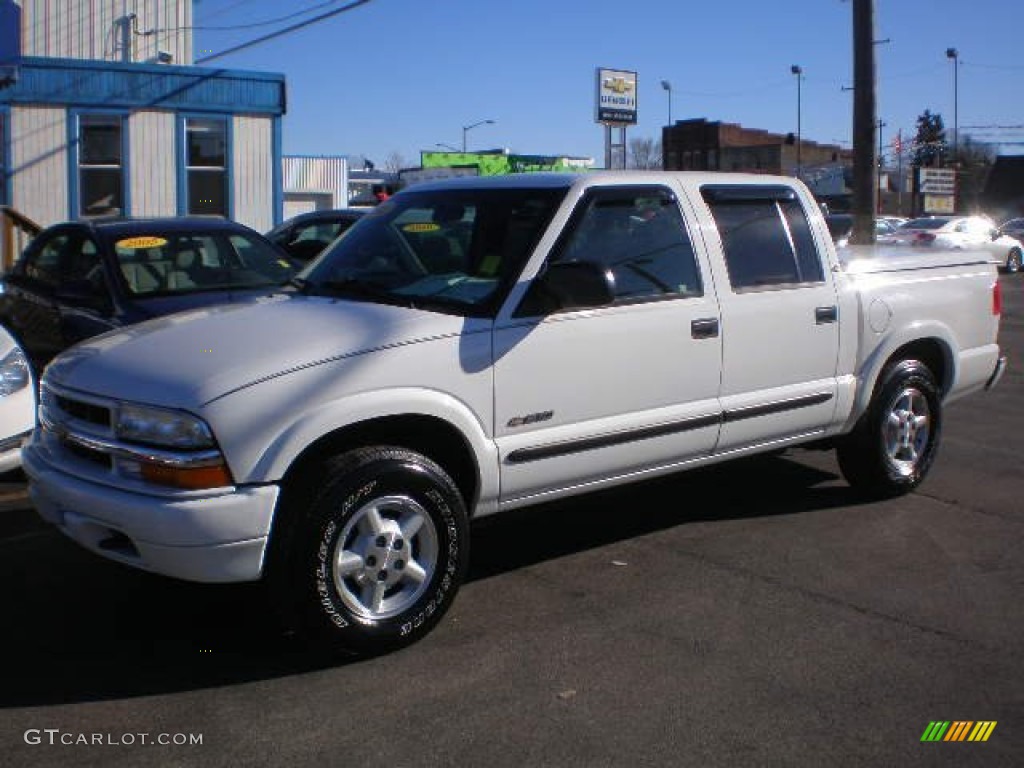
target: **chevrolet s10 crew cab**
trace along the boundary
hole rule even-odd
[[[213,582],[265,579],[275,600],[298,626],[331,643],[359,650],[395,647],[423,636],[450,606],[468,563],[470,519],[516,507],[797,444],[832,442],[847,481],[872,496],[904,493],[921,484],[937,452],[945,404],[996,383],[1005,365],[996,341],[1002,306],[996,267],[981,253],[847,252],[841,262],[816,203],[801,182],[781,177],[708,173],[609,172],[448,180],[409,188],[367,214],[286,288],[250,305],[208,308],[150,321],[79,344],[56,358],[42,378],[38,427],[23,454],[32,497],[41,515],[85,547],[120,562],[182,579]]]

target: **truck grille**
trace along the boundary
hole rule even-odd
[[[62,395],[56,395],[54,399],[57,406],[62,412],[73,418],[91,424],[108,428],[112,427],[111,413],[110,408],[78,400]]]
[[[44,383],[41,389],[39,419],[44,432],[45,444],[54,457],[70,461],[84,470],[111,472],[114,468],[113,456],[108,452],[98,449],[92,444],[96,441],[109,441],[113,436],[113,416],[112,407],[97,400],[64,391],[58,391]]]
[[[46,422],[66,429],[70,432],[79,432],[98,437],[113,437],[113,421],[112,406],[91,398],[63,391],[58,391],[44,383],[41,389],[40,404],[40,415]]]
[[[118,402],[54,386],[45,380],[41,387],[39,412],[40,442],[52,460],[71,473],[94,481],[139,487],[153,493],[154,486],[143,480],[143,466],[190,468],[222,465],[223,457],[217,449],[177,451],[125,441],[116,434]],[[160,492],[171,494],[173,489],[164,487]]]

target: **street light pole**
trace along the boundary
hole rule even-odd
[[[791,73],[796,76],[797,86],[797,122],[796,145],[796,178],[800,179],[802,166],[801,157],[802,131],[801,123],[802,119],[801,90],[802,68],[798,65],[791,65]]]
[[[883,120],[879,118],[877,122],[878,128],[878,159],[877,163],[878,169],[876,180],[877,206],[877,213],[882,214],[882,208],[881,179],[884,164],[883,151],[883,139],[882,128],[888,124]]]
[[[661,87],[667,92],[668,100],[668,125],[671,126],[672,122],[672,87],[670,82],[666,80],[661,80]]]
[[[946,57],[953,61],[954,83],[954,120],[953,143],[953,155],[952,159],[955,166],[957,160],[958,138],[958,50],[955,48],[946,48]]]
[[[496,122],[491,119],[486,119],[462,127],[462,150],[464,154],[467,150],[467,135],[468,131],[481,125],[489,124],[493,124]]]

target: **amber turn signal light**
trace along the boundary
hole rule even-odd
[[[223,464],[200,467],[179,467],[146,463],[141,464],[141,475],[144,480],[154,484],[186,490],[200,490],[233,485],[233,480],[227,467]]]

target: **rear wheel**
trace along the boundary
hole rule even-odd
[[[884,372],[869,407],[852,433],[837,442],[837,455],[841,471],[852,487],[870,496],[891,496],[906,493],[917,487],[925,478],[936,456],[941,432],[941,402],[937,386],[930,370],[920,361],[906,360],[891,366]]]
[[[273,591],[285,612],[313,641],[357,652],[381,652],[411,643],[428,633],[436,625],[453,600],[468,564],[468,518],[464,503],[453,481],[437,463],[413,451],[392,447],[359,448],[329,461],[320,476],[321,489],[305,509],[288,511],[295,527],[290,533],[289,551],[282,553],[283,567],[271,574]]]

